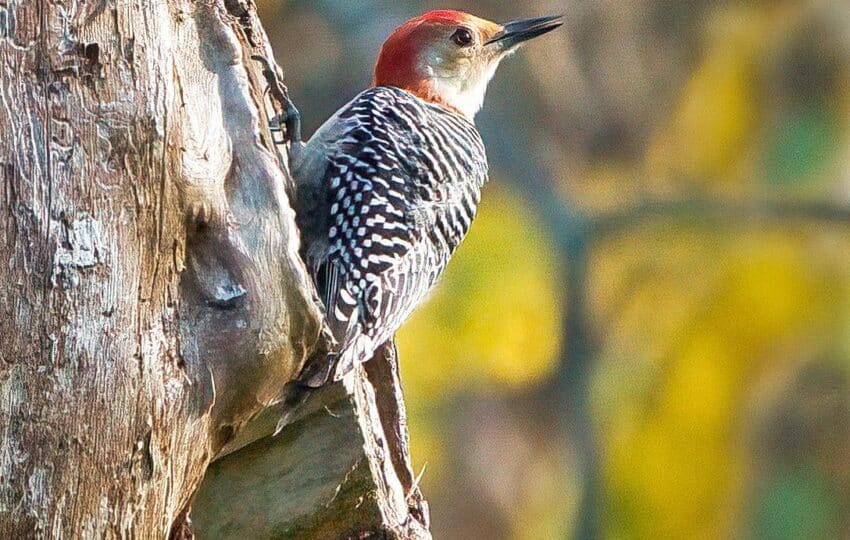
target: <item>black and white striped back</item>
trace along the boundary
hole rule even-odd
[[[456,112],[422,100],[405,91],[389,87],[375,87],[360,94],[319,130],[306,146],[303,160],[295,169],[297,186],[296,210],[304,244],[302,249],[327,309],[328,322],[341,346],[335,379],[339,377],[355,364],[369,359],[376,348],[392,336],[433,287],[471,225],[487,175],[487,161],[483,144],[474,124]]]

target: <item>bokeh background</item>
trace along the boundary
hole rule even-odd
[[[412,0],[260,0],[261,13],[293,97],[302,110],[307,134],[370,83],[371,67],[382,40],[403,20],[432,8],[456,7],[496,20],[564,13],[564,28],[533,42],[501,66],[477,121],[488,147],[492,174],[477,221],[431,301],[399,335],[414,460],[429,502],[435,538],[850,538],[850,22],[848,0],[487,0],[446,3]]]

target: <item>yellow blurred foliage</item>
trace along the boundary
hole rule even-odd
[[[772,45],[788,31],[789,24],[796,20],[792,11],[800,11],[787,3],[778,2],[773,5],[731,4],[713,14],[705,40],[703,58],[694,70],[678,98],[678,103],[651,143],[646,158],[646,176],[656,182],[671,182],[670,186],[681,187],[683,181],[704,185],[743,184],[753,178],[749,170],[760,131],[761,97],[758,92],[758,78],[761,65],[773,51]]]
[[[743,475],[747,457],[741,453],[741,410],[747,408],[751,387],[765,369],[777,369],[783,347],[793,347],[794,331],[805,332],[828,323],[823,315],[835,299],[820,278],[820,270],[807,263],[805,241],[792,233],[750,234],[721,244],[725,264],[690,270],[712,274],[715,288],[710,300],[694,311],[685,331],[671,343],[660,342],[645,334],[646,343],[652,343],[663,367],[652,372],[652,381],[639,392],[617,392],[616,412],[602,410],[607,452],[605,474],[615,509],[609,523],[613,537],[644,538],[712,538],[733,536],[731,515],[747,484]],[[644,287],[656,287],[664,280],[650,280]],[[628,372],[635,366],[620,366],[616,369]],[[602,369],[600,376],[608,379],[610,372]]]

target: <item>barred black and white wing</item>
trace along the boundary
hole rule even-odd
[[[334,379],[338,379],[354,365],[369,359],[377,347],[389,339],[431,290],[471,224],[488,173],[484,146],[473,124],[460,115],[395,88],[378,87],[363,92],[323,126],[305,147],[303,161],[296,167],[298,223],[302,231],[304,255],[325,305],[329,324],[340,345]]]

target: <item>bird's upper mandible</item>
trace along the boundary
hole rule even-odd
[[[501,60],[521,43],[554,29],[563,24],[559,16],[519,20],[502,25],[460,11],[438,10],[428,12],[405,23],[396,29],[382,46],[375,68],[373,81],[375,86],[390,86],[403,89],[422,99],[454,109],[471,120],[481,107],[488,84]]]

